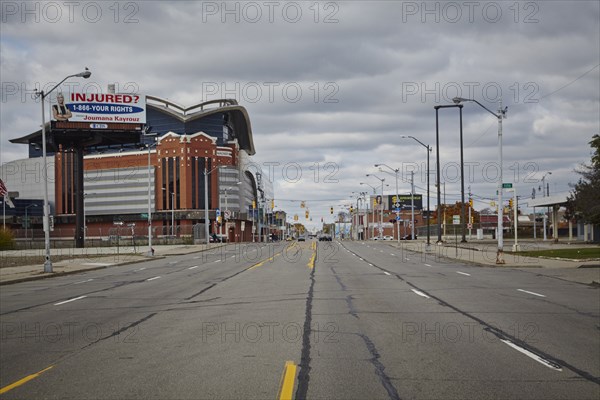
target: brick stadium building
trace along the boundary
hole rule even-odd
[[[187,107],[153,96],[146,96],[146,124],[156,136],[140,136],[139,143],[110,145],[110,138],[101,145],[87,146],[84,158],[84,207],[87,238],[106,238],[115,234],[148,236],[148,198],[152,215],[153,236],[189,236],[204,241],[205,179],[204,174],[206,168],[210,233],[221,233],[230,241],[250,241],[258,212],[252,213],[252,204],[265,205],[261,213],[267,215],[272,213],[269,207],[273,194],[272,183],[261,177],[260,169],[250,159],[255,152],[250,121],[247,111],[234,100],[221,100],[206,102]],[[55,229],[51,236],[74,237],[76,203],[75,156],[72,151],[58,147],[54,153],[48,151],[49,179],[49,196]],[[10,191],[18,191],[20,200],[37,201],[44,197],[40,183],[43,168],[41,154],[41,130],[10,141],[29,145],[30,158],[3,164],[1,174]],[[44,236],[41,231],[42,217],[40,211],[30,222],[39,229],[35,237]],[[222,227],[217,226],[217,208],[230,216]],[[20,225],[18,213],[6,222],[16,228]]]

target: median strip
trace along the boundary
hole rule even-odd
[[[55,366],[50,366],[36,373],[29,375],[24,378],[2,388],[0,388],[0,395],[9,391],[24,384],[29,381],[39,376],[43,373],[53,368]]]

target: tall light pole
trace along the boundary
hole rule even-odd
[[[545,181],[546,176],[552,174],[552,172],[548,171],[543,175],[542,180],[541,178],[542,184],[541,189],[543,194],[542,198],[543,197],[549,196],[549,188],[546,188]],[[547,215],[549,211],[549,207],[547,207],[546,213],[543,218],[543,240],[546,241],[547,239]]]
[[[379,236],[381,240],[383,237],[383,210],[384,208],[383,203],[383,199],[384,193],[383,195],[384,188],[384,184],[385,178],[380,178],[377,176],[373,174],[366,174],[367,178],[371,176],[381,181],[381,200],[380,209],[381,207],[380,213],[380,217]]]
[[[209,222],[208,193],[208,176],[213,172],[221,167],[220,165],[215,167],[208,172],[207,163],[208,159],[205,159],[204,168],[204,196],[205,204],[204,211],[205,229],[205,233],[206,243],[208,246],[210,242],[209,235]]]
[[[425,144],[418,139],[413,136],[407,135],[402,135],[401,138],[410,138],[414,140],[427,149],[427,216],[428,214],[427,221],[427,249],[429,249],[430,243],[430,153],[432,150],[431,146]]]
[[[28,237],[28,231],[30,224],[28,218],[28,209],[31,207],[37,207],[37,204],[31,204],[25,207],[25,239],[29,238]],[[33,235],[32,233],[32,237],[33,239]]]
[[[503,249],[503,186],[503,166],[502,143],[502,120],[506,117],[507,107],[503,109],[502,100],[499,100],[499,104],[497,113],[495,113],[474,99],[468,99],[457,97],[452,100],[457,104],[467,101],[474,102],[497,118],[498,122],[498,148],[499,170],[499,176],[497,184],[498,200],[498,221],[497,226],[498,246],[496,264],[504,264]]]
[[[367,203],[367,232],[369,236],[371,236],[369,230],[369,221],[370,215],[369,211],[370,199],[371,198],[367,199],[366,193],[365,191],[365,196]],[[373,189],[373,194],[376,194],[376,188],[373,186],[369,184],[364,182],[360,182],[359,184],[368,186]]]
[[[153,256],[154,254],[152,246],[152,219],[151,196],[151,147],[156,146],[158,142],[155,141],[155,143],[147,144],[148,151],[147,170],[147,203],[148,211],[147,209],[148,219],[148,251],[147,256]],[[156,137],[158,135],[155,133],[150,133],[150,127],[146,127],[143,135],[146,136]]]
[[[386,164],[375,164],[374,167],[379,167],[381,172],[381,167],[385,167],[394,173],[395,177],[396,200],[394,206],[395,209],[397,210],[396,215],[398,217],[400,214],[399,208],[400,208],[399,196],[398,185],[398,176],[400,169],[398,168],[395,169]],[[400,231],[399,222],[398,218],[396,219],[397,231],[397,240],[399,246],[400,244]]]
[[[42,142],[43,164],[45,174],[44,181],[44,207],[43,227],[45,238],[45,251],[44,272],[49,273],[53,273],[53,268],[50,256],[50,221],[49,223],[50,210],[48,198],[48,167],[47,160],[46,137],[45,110],[44,103],[49,94],[69,78],[76,77],[81,77],[85,79],[89,78],[91,76],[91,72],[86,67],[85,70],[77,74],[69,75],[47,92],[41,91],[36,91],[36,96],[41,98],[42,124]]]
[[[444,105],[434,106],[436,113],[436,168],[437,172],[436,174],[438,215],[441,201],[440,174],[439,133],[439,109],[448,108],[459,108],[460,112],[460,132],[461,154],[461,172],[462,202],[463,204],[461,210],[463,221],[463,240],[466,232],[464,217],[464,168],[462,146],[462,104],[456,104],[452,105]],[[440,219],[439,220],[439,214],[437,219],[438,237],[437,244],[439,245],[443,243],[442,239]]]
[[[222,217],[223,222],[226,219],[224,218],[228,213],[228,194],[227,190],[232,188],[235,186],[227,186],[223,188],[223,189],[225,196],[225,213]],[[235,185],[239,185],[243,183],[240,181],[237,182],[233,184]],[[226,233],[228,237],[228,232],[226,232]],[[227,229],[227,224],[226,227]]]

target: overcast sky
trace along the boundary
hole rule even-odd
[[[450,104],[456,95],[476,99],[495,112],[500,98],[508,109],[503,125],[504,182],[514,182],[519,194],[528,197],[548,170],[551,194],[569,192],[569,183],[578,181],[574,170],[581,163],[590,161],[590,137],[600,132],[600,9],[598,1],[456,2],[334,1],[330,2],[111,2],[2,2],[0,43],[2,93],[0,121],[1,163],[27,157],[26,146],[10,144],[7,140],[33,132],[40,126],[40,105],[29,96],[33,88],[46,88],[87,66],[93,72],[90,80],[68,80],[74,89],[105,90],[108,83],[116,83],[117,89],[155,95],[185,105],[218,98],[235,98],[249,110],[256,149],[255,161],[273,175],[277,208],[300,214],[299,201],[305,200],[315,224],[332,220],[328,207],[349,204],[352,191],[373,191],[359,182],[380,186],[379,181],[364,175],[371,172],[387,180],[386,195],[395,191],[394,177],[378,171],[375,162],[401,169],[400,193],[410,193],[409,171],[414,170],[417,192],[426,194],[426,149],[404,135],[411,135],[432,146],[431,167],[435,171],[435,105]],[[465,177],[474,194],[477,210],[488,206],[496,191],[498,156],[498,120],[474,103],[466,103],[463,110]],[[460,199],[458,109],[444,109],[440,111],[440,158],[448,203]],[[436,203],[433,173],[431,177],[432,207]]]

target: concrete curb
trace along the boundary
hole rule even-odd
[[[113,267],[139,263],[150,260],[163,259],[169,256],[179,256],[198,253],[221,248],[227,246],[227,244],[221,244],[220,246],[216,246],[208,249],[193,249],[193,251],[178,253],[171,253],[163,255],[158,255],[150,257],[147,256],[143,259],[122,262],[104,266],[100,266],[82,269],[75,269],[68,271],[58,272],[51,274],[29,276],[12,280],[0,281],[0,286],[39,280],[56,277],[75,274],[89,271],[93,271]],[[140,253],[135,255],[143,256]]]
[[[75,269],[70,271],[66,271],[58,272],[46,275],[29,276],[12,280],[0,281],[0,286],[32,281],[42,280],[45,279],[75,274],[109,268],[113,267],[139,263],[146,261],[148,261],[148,257],[147,259],[135,260],[122,262],[104,266],[100,266],[82,269]],[[152,259],[162,259],[167,258],[164,256],[156,256]]]

